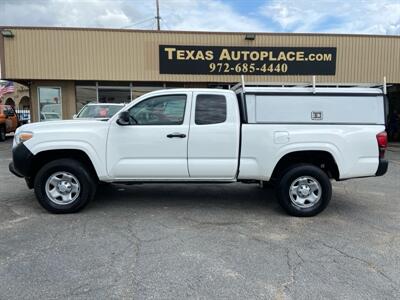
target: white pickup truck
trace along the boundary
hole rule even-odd
[[[379,88],[345,87],[303,87],[243,86],[239,85],[233,90],[211,89],[174,89],[151,92],[136,99],[108,120],[73,120],[36,123],[24,125],[17,130],[13,146],[13,161],[9,167],[11,172],[26,179],[29,188],[34,188],[37,199],[44,208],[53,213],[67,213],[79,211],[94,197],[98,183],[144,183],[165,182],[229,183],[236,182],[274,184],[279,202],[288,213],[295,216],[313,216],[322,211],[329,203],[332,191],[331,179],[340,180],[358,177],[380,176],[386,173],[389,163],[383,158],[388,139],[385,130],[385,97]]]

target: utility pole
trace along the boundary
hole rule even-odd
[[[157,23],[157,30],[160,31],[160,20],[161,18],[159,12],[159,0],[156,0],[156,7],[157,13],[156,17]]]

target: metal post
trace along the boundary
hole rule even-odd
[[[386,76],[384,76],[383,79],[383,92],[385,96],[387,93],[387,87],[386,80]]]
[[[133,85],[131,81],[129,85],[130,89],[130,102],[134,101],[133,100]]]
[[[316,76],[314,75],[312,76],[312,80],[313,94],[317,93],[316,92]]]
[[[241,78],[242,89],[244,90],[245,86],[244,76],[242,73]]]
[[[96,102],[99,103],[99,85],[97,81],[96,82]]]
[[[159,0],[156,0],[156,7],[157,13],[156,17],[157,23],[157,30],[160,31],[160,21],[159,6]]]

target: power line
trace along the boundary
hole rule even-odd
[[[146,23],[142,23],[142,24],[134,28],[139,29],[151,29],[151,30],[155,29],[155,25],[154,18],[151,18],[153,19],[147,21]]]
[[[169,26],[164,18],[161,18],[161,20],[167,30],[171,30],[170,26]]]
[[[151,20],[156,20],[156,28],[159,32],[161,29],[161,21],[163,21],[163,24],[167,27],[168,27],[165,20],[162,19],[160,15],[159,0],[156,0],[156,16],[142,20],[138,22],[132,23],[128,25],[121,27],[121,29],[123,29],[133,27],[147,22]],[[153,28],[154,24],[152,22],[151,28]],[[142,27],[141,25],[140,27]]]
[[[152,18],[148,18],[135,23],[132,23],[126,26],[120,28],[122,29],[131,27],[147,22],[154,19],[154,17],[150,17]]]

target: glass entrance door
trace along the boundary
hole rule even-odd
[[[57,87],[38,87],[38,93],[39,115],[39,121],[45,121],[58,120],[62,119],[62,107],[61,88]]]

